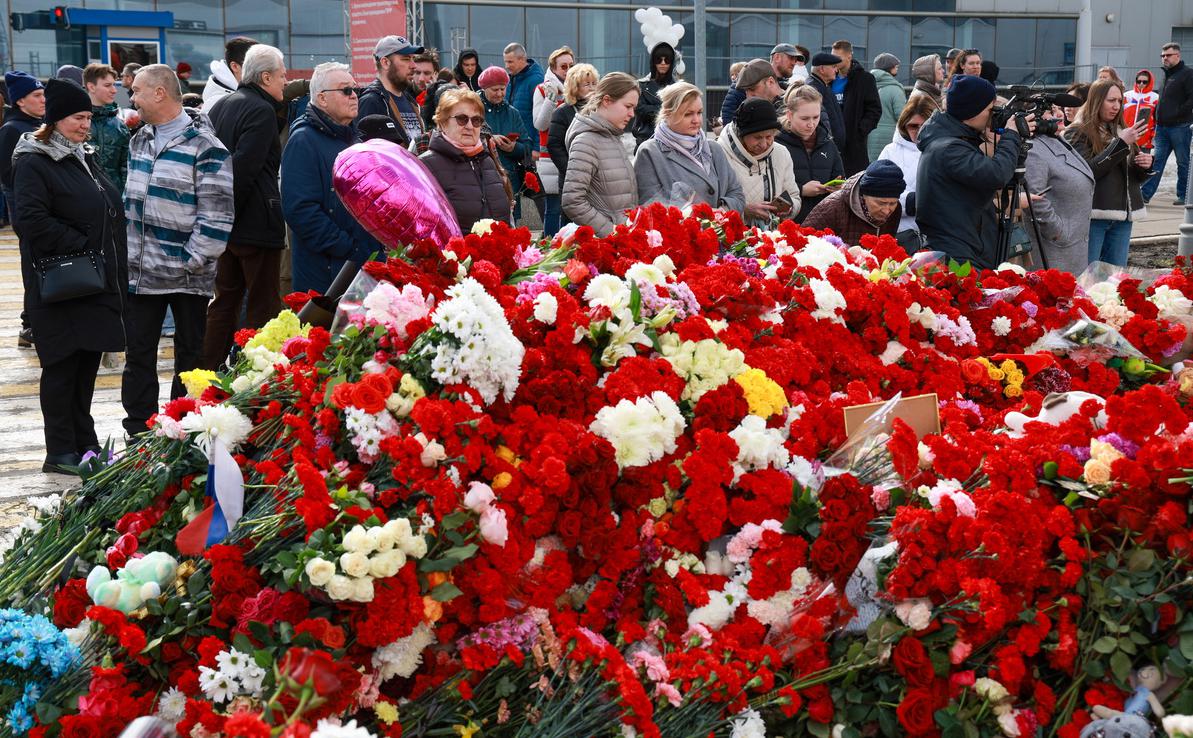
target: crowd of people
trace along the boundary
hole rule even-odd
[[[466,48],[449,68],[434,51],[389,35],[373,49],[377,75],[365,85],[338,61],[320,64],[309,80],[289,80],[282,52],[244,36],[229,40],[200,94],[189,92],[190,65],[64,67],[47,83],[19,70],[5,74],[3,124],[0,128],[0,195],[20,241],[25,300],[20,344],[35,348],[42,365],[41,396],[47,448],[45,471],[68,471],[98,445],[89,405],[102,356],[124,351],[122,396],[127,434],[139,434],[158,406],[157,354],[162,333],[174,335],[175,373],[171,396],[183,394],[177,373],[197,367],[217,369],[228,361],[237,328],[261,325],[278,313],[284,291],[326,291],[345,265],[360,265],[383,250],[335,196],[331,175],[336,156],[358,141],[381,138],[415,153],[444,190],[465,233],[483,218],[520,224],[526,207],[536,210],[548,237],[570,222],[607,236],[637,205],[707,203],[764,228],[786,218],[856,241],[866,234],[892,234],[910,253],[925,248],[986,268],[1001,261],[999,197],[1026,156],[1025,193],[1007,208],[1029,209],[1038,262],[1077,274],[1093,259],[1125,265],[1132,226],[1155,191],[1170,152],[1178,159],[1178,199],[1185,199],[1193,106],[1193,77],[1174,43],[1162,48],[1164,79],[1158,91],[1149,71],[1140,71],[1129,88],[1110,67],[1091,85],[1072,85],[1068,102],[1019,121],[1032,140],[1026,147],[1019,128],[996,115],[998,67],[974,48],[914,59],[910,94],[897,79],[903,62],[891,53],[877,54],[868,70],[845,39],[817,53],[795,43],[779,43],[767,59],[742,60],[730,68],[732,84],[716,117],[707,112],[705,92],[679,78],[676,50],[666,43],[653,47],[644,77],[596,69],[565,46],[550,53],[544,69],[518,42],[505,47],[501,64],[485,66],[476,50]],[[120,87],[130,95],[128,108],[115,103]]]

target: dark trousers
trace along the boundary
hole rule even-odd
[[[90,409],[102,353],[90,351],[77,351],[56,362],[42,367],[40,383],[40,403],[43,416],[46,450],[48,455],[82,453],[85,448],[98,445],[94,422]]]
[[[242,301],[246,304],[247,327],[260,328],[280,312],[282,303],[279,291],[281,258],[284,250],[244,246],[230,243],[218,260],[215,284],[215,296],[207,312],[206,336],[203,349],[203,367],[214,370],[223,365],[233,344],[235,334],[239,326]]]
[[[125,304],[127,343],[125,367],[123,372],[121,397],[126,416],[123,422],[125,431],[131,436],[146,431],[146,422],[158,409],[159,384],[157,370],[157,359],[162,327],[167,307],[172,311],[175,321],[174,354],[174,376],[171,389],[171,398],[183,397],[185,390],[178,376],[182,372],[198,368],[201,360],[208,298],[201,295],[174,293],[158,295],[127,294]]]

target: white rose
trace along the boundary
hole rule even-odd
[[[395,575],[406,562],[406,555],[400,550],[390,550],[375,555],[369,559],[369,576],[376,578],[387,578]]]
[[[356,525],[343,537],[342,545],[346,551],[353,552],[370,552],[372,549],[366,529],[360,525]]]
[[[385,525],[384,528],[393,534],[395,541],[399,541],[410,536],[412,532],[410,521],[404,518],[399,518],[388,521]]]
[[[425,538],[421,536],[411,536],[401,543],[401,549],[405,554],[411,558],[420,559],[426,555],[427,551],[427,544]]]
[[[353,551],[342,554],[339,560],[339,564],[342,571],[349,576],[354,577],[361,577],[368,574],[370,567],[370,559],[366,554],[360,551]]]
[[[305,568],[305,572],[313,586],[322,587],[328,584],[335,573],[335,565],[331,562],[321,558],[314,558],[307,562]]]
[[[326,587],[327,594],[334,600],[339,601],[346,600],[350,598],[354,590],[354,585],[352,580],[345,576],[337,574],[332,576]]]
[[[1013,713],[1008,711],[1002,714],[998,715],[998,724],[1004,735],[1010,738],[1018,738],[1020,731],[1017,722]]]
[[[916,631],[924,630],[930,625],[932,617],[932,610],[927,600],[920,598],[909,600],[905,600],[896,604],[894,609],[897,616],[906,626]]]
[[[231,387],[234,394],[243,392],[251,388],[252,384],[252,381],[248,375],[239,375],[233,381]]]
[[[392,533],[386,531],[383,526],[376,526],[367,529],[367,533],[370,549],[373,551],[383,551],[392,548],[395,543],[395,539]]]
[[[374,599],[374,584],[372,579],[367,577],[353,580],[350,598],[352,601],[365,603],[370,602]]]

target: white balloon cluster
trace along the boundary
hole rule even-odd
[[[684,27],[677,23],[673,23],[670,17],[664,14],[656,7],[636,9],[634,18],[640,25],[645,47],[649,52],[660,43],[668,43],[676,52],[674,71],[677,76],[684,73],[685,67],[682,57],[678,50],[679,44],[685,33]]]

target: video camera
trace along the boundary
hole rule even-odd
[[[1051,110],[1053,106],[1066,107],[1079,107],[1084,103],[1080,98],[1064,93],[1050,93],[1040,92],[1033,94],[1031,89],[1025,86],[1012,86],[1009,91],[1011,96],[1007,104],[992,108],[991,127],[996,130],[1007,128],[1012,121],[1021,138],[1026,139],[1032,136],[1026,120],[1028,115],[1035,114],[1036,126],[1034,136],[1055,135],[1058,130],[1059,120],[1045,120],[1043,114]]]

